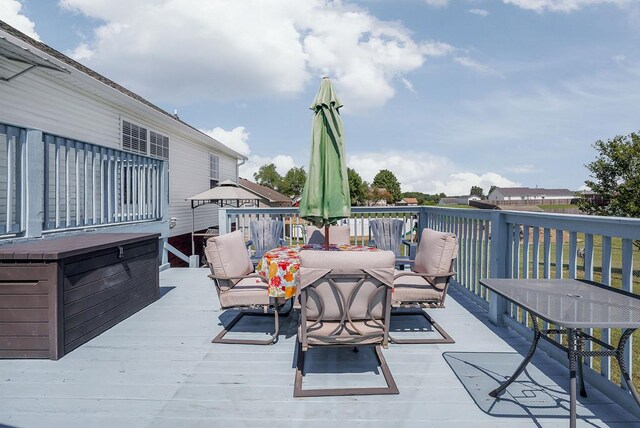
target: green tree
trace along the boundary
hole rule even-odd
[[[254,178],[258,184],[268,187],[274,190],[278,190],[281,184],[282,180],[281,176],[276,169],[275,164],[272,163],[264,165],[259,168],[258,172],[254,173]]]
[[[372,183],[372,187],[379,188],[383,188],[387,190],[388,194],[387,199],[387,203],[392,204],[401,199],[402,195],[400,184],[395,175],[389,170],[384,169],[379,171],[374,178]]]
[[[292,197],[296,197],[300,196],[303,189],[306,181],[307,175],[303,167],[294,167],[289,170],[281,180],[281,183],[278,189],[279,191],[287,196]]]
[[[347,168],[348,179],[350,191],[350,196],[352,205],[357,206],[362,206],[366,204],[368,191],[368,187],[367,183],[363,181],[360,175],[354,170],[350,168]]]
[[[617,136],[607,141],[598,140],[593,146],[598,152],[596,160],[586,165],[591,174],[591,179],[585,181],[586,186],[599,198],[581,198],[578,204],[581,210],[589,214],[608,216],[633,217],[640,218],[640,165],[640,134],[632,133],[627,136]],[[640,239],[633,242],[640,250]]]
[[[640,166],[640,134],[632,133],[627,136],[617,136],[607,141],[598,140],[593,146],[598,152],[596,160],[586,165],[591,174],[591,179],[585,181],[586,186],[591,189],[595,195],[599,195],[606,203],[600,203],[593,199],[583,198],[579,201],[579,205],[582,210],[590,214],[609,216],[634,217],[640,217]]]
[[[486,198],[485,197],[483,188],[479,186],[472,186],[470,190],[470,195],[474,195],[479,197],[482,199]]]

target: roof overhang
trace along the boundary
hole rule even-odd
[[[65,73],[70,73],[69,70],[50,61],[49,58],[36,54],[26,47],[22,47],[11,42],[4,36],[0,36],[0,57],[11,61],[25,65],[25,68],[9,77],[0,77],[0,80],[5,81],[9,81],[25,73],[38,67],[60,72]]]

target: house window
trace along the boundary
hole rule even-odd
[[[220,176],[219,171],[219,156],[209,153],[209,169],[210,189],[218,185],[220,180],[219,179]]]
[[[150,131],[143,127],[122,119],[122,144],[123,150],[156,158],[164,160],[169,160],[169,138],[154,131]]]
[[[147,130],[142,127],[124,120],[122,122],[122,144],[124,150],[145,155],[147,154]]]
[[[150,131],[150,149],[149,154],[150,156],[165,160],[168,160],[169,156],[169,141],[168,137],[164,136],[153,131]]]

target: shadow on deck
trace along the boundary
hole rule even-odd
[[[209,342],[234,315],[232,311],[220,311],[213,284],[204,269],[171,269],[161,273],[162,298],[59,360],[7,360],[0,362],[0,425],[27,427],[51,426],[219,426],[232,427],[249,425],[323,427],[330,423],[353,426],[412,426],[416,424],[440,427],[568,427],[568,373],[566,368],[539,350],[524,374],[498,402],[486,394],[516,367],[529,346],[528,342],[512,330],[490,324],[485,310],[460,291],[452,288],[446,309],[430,310],[431,314],[455,340],[454,344],[416,345],[390,345],[384,354],[400,391],[397,396],[336,397],[293,399],[297,315],[283,318],[279,342],[272,346],[214,345]],[[306,387],[375,386],[384,381],[374,366],[368,352],[353,353],[350,349],[332,350],[319,349],[310,354]],[[578,399],[578,426],[639,427],[640,422],[588,384],[589,397]],[[253,317],[236,326],[240,335],[274,331],[270,318]],[[412,327],[404,321],[392,327],[405,333]]]

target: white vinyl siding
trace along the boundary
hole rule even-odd
[[[171,236],[183,234],[191,232],[191,221],[192,211],[189,204],[185,199],[209,189],[211,169],[209,154],[212,154],[211,149],[187,143],[182,140],[172,139],[172,149],[170,155],[171,172],[170,187],[171,201],[169,209],[170,216],[178,219],[176,226],[171,231]],[[210,204],[199,207],[194,211],[195,217],[195,230],[201,230],[216,225],[218,221],[218,205]],[[219,181],[229,179],[237,182],[236,167],[237,160],[219,153],[218,157],[219,169]],[[177,170],[181,173],[173,173]]]
[[[166,218],[178,217],[178,226],[169,232],[170,236],[191,232],[191,208],[185,198],[208,189],[210,182],[209,154],[214,153],[219,155],[219,180],[229,179],[237,181],[237,158],[219,151],[212,140],[172,118],[138,102],[132,102],[130,98],[112,89],[100,92],[92,86],[100,83],[88,83],[68,74],[35,70],[0,85],[0,123],[41,130],[48,133],[116,149],[122,148],[122,124],[123,120],[147,130],[147,151],[150,156],[167,159],[167,154],[171,165],[169,181],[170,204]],[[203,207],[196,210],[196,228],[202,229],[218,223],[217,207]],[[0,61],[0,71],[12,67],[5,61]]]

